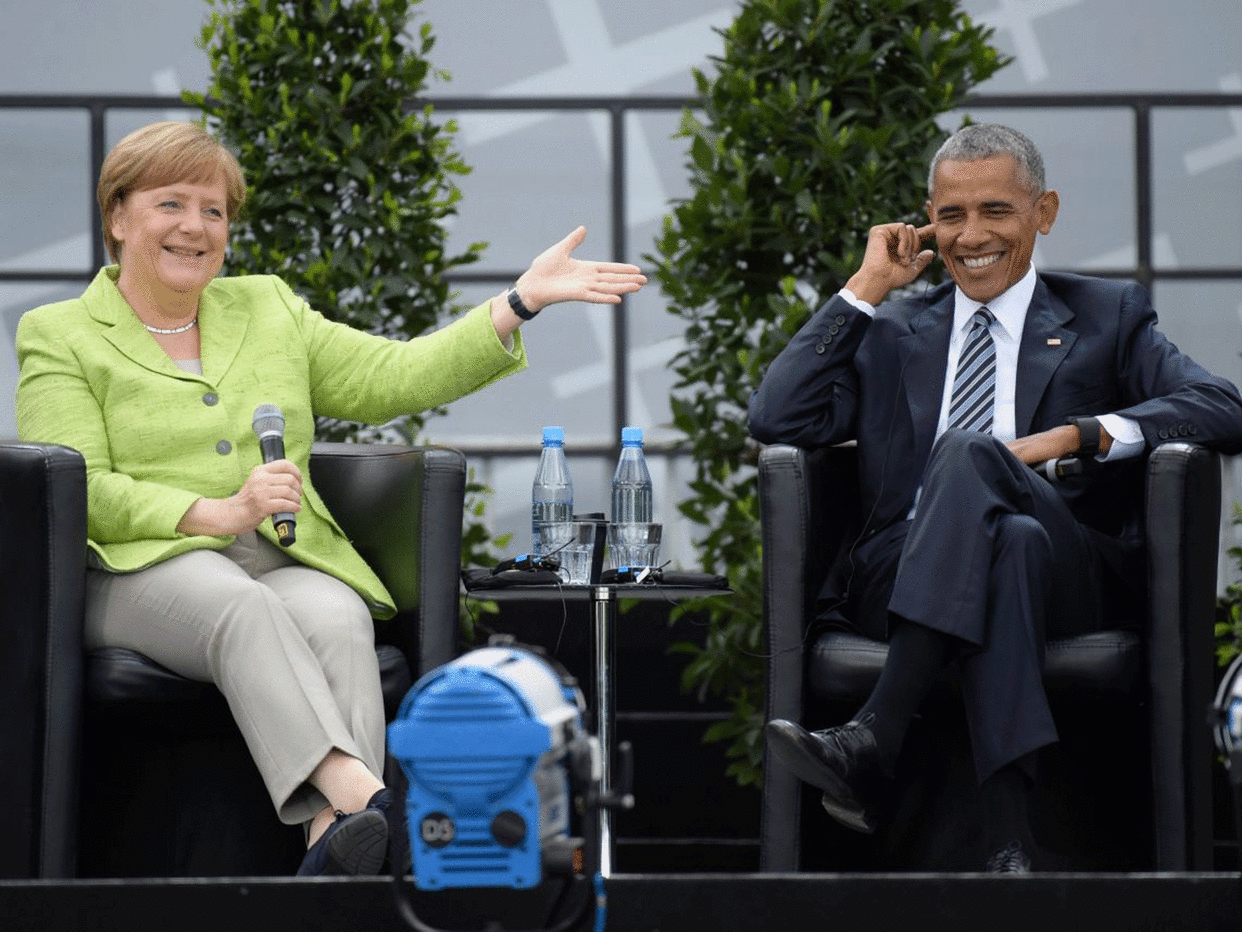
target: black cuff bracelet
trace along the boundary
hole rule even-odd
[[[1073,424],[1078,428],[1080,436],[1080,444],[1074,455],[1082,459],[1094,458],[1099,451],[1101,432],[1101,423],[1096,417],[1071,417],[1066,420],[1066,424]]]
[[[507,293],[507,299],[511,308],[518,317],[527,321],[532,320],[540,312],[536,311],[530,311],[523,303],[517,291],[516,287],[511,287]]]

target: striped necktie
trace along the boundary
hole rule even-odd
[[[972,317],[972,326],[959,359],[953,385],[948,418],[948,428],[990,432],[993,422],[995,378],[995,346],[989,328],[995,317],[986,307],[981,307]]]

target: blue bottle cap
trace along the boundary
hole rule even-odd
[[[564,439],[564,433],[562,428],[557,426],[544,426],[542,434],[542,441],[544,445],[563,445]]]
[[[640,427],[630,426],[622,427],[621,436],[622,445],[631,446],[635,445],[640,446],[643,444],[643,432]]]

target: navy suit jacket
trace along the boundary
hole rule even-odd
[[[813,447],[857,440],[864,538],[907,516],[933,446],[945,380],[955,287],[950,281],[921,295],[884,303],[873,318],[835,295],[808,322],[773,361],[751,403],[748,419],[752,435],[761,442]],[[1140,285],[1061,273],[1040,273],[1025,321],[1017,365],[1015,424],[1018,437],[1057,427],[1069,417],[1114,413],[1138,422],[1149,450],[1165,440],[1187,439],[1226,453],[1242,452],[1242,400],[1233,384],[1204,370],[1160,333],[1148,294]],[[1095,531],[1104,557],[1130,585],[1141,581],[1143,456],[1094,469],[1057,485],[1080,521]]]

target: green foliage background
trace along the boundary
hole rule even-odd
[[[1215,627],[1217,665],[1222,669],[1227,668],[1236,656],[1242,652],[1242,583],[1234,582],[1227,585],[1224,592],[1218,600],[1218,612]],[[1234,562],[1235,567],[1242,568],[1242,547],[1233,546],[1227,549],[1227,554]],[[1242,506],[1235,502],[1233,506],[1232,524],[1237,525],[1242,524]]]
[[[821,302],[837,291],[861,262],[868,228],[877,223],[919,219],[925,201],[927,164],[946,134],[936,122],[1007,62],[989,44],[991,30],[975,25],[953,0],[745,0],[734,23],[723,32],[724,54],[712,58],[717,73],[693,72],[704,110],[686,110],[679,134],[688,141],[692,195],[675,205],[657,242],[656,276],[674,314],[684,319],[687,348],[675,359],[674,425],[686,434],[695,465],[691,497],[680,506],[683,513],[706,531],[701,543],[704,569],[726,573],[737,595],[682,607],[710,618],[705,646],[678,645],[690,659],[682,681],[689,690],[728,697],[733,715],[708,731],[707,740],[729,740],[730,772],[742,785],[759,783],[764,687],[761,566],[755,469],[757,448],[745,429],[747,404],[767,365]]]
[[[205,94],[185,93],[185,100],[203,111],[206,125],[237,155],[248,184],[248,205],[231,226],[231,247],[224,274],[277,274],[324,316],[365,331],[403,340],[425,333],[464,309],[445,281],[448,271],[478,260],[485,245],[476,242],[456,256],[448,252],[445,221],[454,216],[461,195],[453,179],[470,171],[453,147],[454,122],[433,120],[432,106],[409,109],[434,78],[449,78],[427,61],[435,40],[429,22],[408,31],[419,0],[207,0],[210,10],[199,40],[211,64],[212,80]],[[395,440],[414,443],[430,412],[412,415],[380,428],[320,419],[319,439]],[[487,489],[470,481],[462,558],[466,565],[494,563],[490,537],[481,519]]]
[[[403,340],[425,332],[456,310],[444,276],[451,269],[477,260],[484,246],[476,243],[459,256],[447,253],[444,221],[455,214],[460,193],[452,179],[469,171],[452,146],[453,122],[435,123],[431,109],[406,110],[436,75],[426,58],[434,43],[430,23],[423,23],[413,44],[404,33],[419,0],[305,0],[208,0],[212,10],[199,39],[213,67],[208,93],[185,95],[203,111],[208,125],[238,157],[250,187],[248,208],[234,225],[225,274],[277,274],[325,316],[369,332]],[[320,423],[324,438],[356,434],[349,426]],[[413,437],[424,420],[416,415],[403,430]]]

